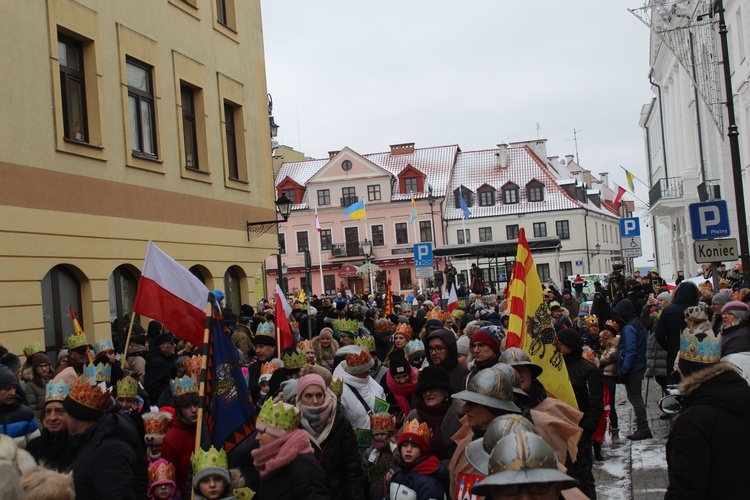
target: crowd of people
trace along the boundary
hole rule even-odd
[[[223,313],[256,412],[253,435],[235,447],[194,450],[199,420],[200,351],[152,320],[145,329],[135,320],[126,348],[106,339],[91,345],[82,333],[69,337],[54,363],[38,342],[25,347],[21,356],[5,351],[0,358],[0,474],[12,498],[48,499],[132,499],[227,498],[373,500],[505,498],[597,498],[592,463],[603,458],[602,447],[608,434],[610,447],[621,443],[614,394],[623,387],[636,417],[626,439],[652,439],[642,394],[644,380],[653,378],[665,393],[679,383],[683,408],[666,445],[670,482],[667,498],[750,498],[750,484],[740,479],[750,438],[743,419],[750,414],[750,346],[748,289],[740,285],[717,291],[685,281],[671,291],[655,270],[644,277],[613,274],[609,283],[597,283],[591,297],[584,296],[574,282],[561,290],[546,284],[543,295],[575,396],[575,407],[549,395],[539,378],[544,371],[523,349],[506,345],[510,315],[505,295],[466,294],[450,312],[439,294],[428,299],[420,293],[396,302],[388,315],[382,295],[313,297],[305,303],[289,298],[294,345],[279,353],[272,300]],[[220,303],[224,294],[213,292]]]

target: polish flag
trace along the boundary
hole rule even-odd
[[[626,190],[622,187],[615,184],[617,188],[617,190],[614,197],[612,202],[615,207],[617,207],[618,206],[621,199],[626,192]]]
[[[279,285],[277,285],[276,288],[275,306],[274,313],[275,318],[277,339],[276,340],[278,349],[277,356],[281,358],[281,353],[287,348],[293,345],[293,341],[291,329],[288,319],[291,309]],[[287,312],[287,307],[290,310]]]
[[[317,205],[316,204],[315,211],[315,226],[318,232],[320,232],[322,229],[319,221]]]
[[[209,291],[203,283],[188,270],[156,246],[153,242],[149,241],[143,268],[133,308],[134,312],[159,321],[173,334],[197,346],[203,346],[204,328]]]
[[[458,302],[455,283],[450,286],[450,291],[448,299],[448,302],[446,306],[446,312],[452,312],[457,309],[457,302]]]

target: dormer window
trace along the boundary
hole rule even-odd
[[[477,193],[479,201],[479,206],[484,207],[494,206],[496,202],[496,193],[495,189],[491,186],[485,184],[478,189]]]
[[[296,198],[296,190],[292,189],[288,189],[286,190],[282,190],[281,193],[283,195],[294,203],[297,203]]]
[[[515,183],[509,182],[503,186],[502,191],[504,204],[515,204],[519,203],[519,187]]]
[[[544,201],[544,184],[537,180],[532,180],[526,185],[527,193],[527,197],[529,202],[540,202]]]
[[[405,194],[415,193],[419,193],[418,186],[418,179],[415,177],[404,178]]]
[[[473,207],[473,193],[467,188],[463,186],[454,190],[454,205],[457,209],[461,207],[460,195],[463,194],[463,198],[465,203],[467,207]]]

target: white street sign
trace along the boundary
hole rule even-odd
[[[621,238],[621,250],[641,249],[641,236],[632,236],[630,237],[625,237]]]
[[[418,266],[420,267],[416,267],[416,277],[419,279],[432,279],[434,278],[433,269],[432,267],[428,267]]]
[[[726,239],[700,240],[694,241],[694,254],[696,263],[707,263],[727,261],[736,261],[739,257],[738,247],[736,238],[728,238]]]
[[[642,252],[641,248],[629,248],[627,249],[623,248],[622,250],[622,254],[623,258],[631,258],[640,257],[642,256]]]

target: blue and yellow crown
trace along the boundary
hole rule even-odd
[[[411,355],[421,351],[422,353],[422,357],[424,357],[425,351],[425,347],[423,341],[419,339],[413,340],[408,342],[405,347],[405,350],[407,357],[410,357]]]
[[[302,351],[296,351],[292,354],[284,354],[282,358],[283,363],[285,369],[298,369],[303,367],[307,362],[306,353]]]
[[[198,379],[194,376],[184,376],[181,378],[175,378],[170,381],[173,397],[178,397],[193,393],[198,394]]]
[[[108,385],[110,384],[111,376],[111,365],[103,363],[96,364],[98,365],[89,364],[84,367],[84,377],[89,381],[93,380],[96,383],[104,383]]]
[[[256,332],[256,335],[262,335],[275,336],[275,329],[273,323],[269,322],[264,322],[259,325]]]
[[[96,357],[101,353],[105,351],[110,350],[114,351],[114,347],[113,343],[111,339],[104,339],[94,344],[94,352]]]
[[[53,381],[48,382],[46,386],[45,393],[45,404],[49,402],[56,401],[62,402],[66,397],[70,391],[73,383],[67,383],[61,380],[57,382]]]
[[[706,336],[701,340],[694,334],[682,334],[680,341],[680,349],[679,358],[696,363],[711,364],[718,363],[721,359],[721,341],[711,335]]]

